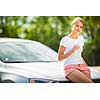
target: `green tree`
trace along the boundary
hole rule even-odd
[[[21,38],[33,40],[36,40],[47,45],[56,51],[58,50],[59,44],[60,39],[65,35],[69,33],[71,28],[70,25],[71,24],[70,22],[77,16],[0,16],[0,37],[20,38]],[[100,60],[100,17],[98,16],[79,16],[82,17],[84,19],[85,23],[85,25],[84,32],[82,33],[86,40],[86,43],[85,43],[83,55],[89,65],[100,65],[99,58]]]
[[[84,18],[86,25],[85,26],[85,30],[87,34],[87,42],[84,49],[84,56],[89,65],[100,65],[100,60],[99,62],[100,56],[100,17],[98,16],[89,16]]]

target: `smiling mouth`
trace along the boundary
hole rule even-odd
[[[75,30],[78,32],[79,32],[79,30]]]

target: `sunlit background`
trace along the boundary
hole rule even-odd
[[[70,24],[71,20],[77,16],[0,16],[0,37],[20,38],[21,38],[33,40],[39,41],[47,45],[56,51],[58,50],[60,40],[63,36],[68,34],[70,32],[71,28]],[[84,58],[89,65],[95,66],[99,66],[100,64],[100,29],[100,17],[98,16],[79,16],[85,21],[85,25],[83,33],[81,33],[84,37],[86,41],[85,43],[83,55]]]

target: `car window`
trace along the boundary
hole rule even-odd
[[[0,59],[4,62],[26,62],[37,61],[35,62],[42,61],[57,61],[57,53],[51,49],[44,45],[40,43],[34,42],[32,43],[24,42],[22,43],[0,43]]]

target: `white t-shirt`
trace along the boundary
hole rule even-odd
[[[61,39],[60,43],[60,47],[61,45],[67,48],[65,49],[64,53],[65,53],[71,50],[72,50],[73,46],[77,44],[81,47],[77,50],[75,52],[65,59],[64,64],[64,65],[77,64],[82,64],[83,62],[81,54],[83,49],[84,41],[83,37],[79,36],[79,38],[77,39],[73,39],[67,36],[65,36]]]

